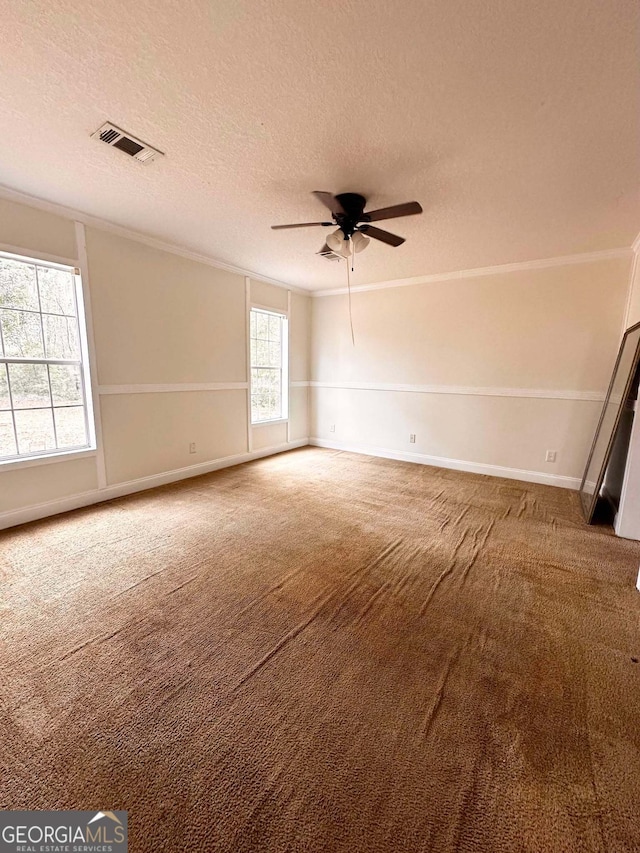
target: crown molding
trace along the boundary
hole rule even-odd
[[[317,290],[291,285],[250,270],[227,263],[216,258],[120,225],[63,205],[0,184],[0,198],[26,205],[149,246],[187,259],[259,281],[305,296],[317,298],[321,297],[348,294],[348,288]],[[351,286],[351,292],[363,292],[390,288],[410,286],[520,271],[541,269],[574,264],[581,264],[627,257],[629,253],[640,254],[640,232],[631,247],[605,250],[594,252],[446,272]]]
[[[504,274],[518,271],[535,270],[568,265],[590,263],[600,261],[630,257],[633,248],[628,247],[608,250],[513,263],[412,277],[369,284],[352,286],[350,289],[352,293],[418,285],[446,281],[480,277],[498,274]],[[311,296],[315,298],[347,294],[349,288],[339,288],[327,290],[312,291]]]
[[[109,233],[197,262],[259,281],[306,296],[310,294],[309,290],[284,283],[259,273],[229,264],[209,255],[199,253],[182,246],[146,234],[85,213],[81,211],[19,191],[0,183],[0,198],[26,205]]]

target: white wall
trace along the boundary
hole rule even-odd
[[[627,328],[640,322],[640,239],[637,239],[633,247],[633,258],[631,272],[631,284],[625,326]]]
[[[306,442],[308,434],[307,387],[292,387],[289,424],[250,429],[248,425],[247,307],[250,300],[285,311],[290,310],[291,378],[309,382],[309,298],[261,281],[251,281],[248,300],[245,275],[234,273],[94,227],[85,228],[88,279],[83,282],[92,306],[98,397],[97,415],[102,428],[98,452],[67,460],[36,464],[0,465],[0,527],[197,473],[250,457],[251,451],[262,454]],[[54,255],[79,264],[80,247],[76,246],[76,224],[70,219],[0,198],[0,244],[9,250],[22,249],[26,255]],[[196,453],[189,453],[189,444],[196,444]]]
[[[636,270],[636,286],[628,293],[630,257],[509,272],[353,293],[356,346],[351,345],[346,295],[309,297],[93,226],[86,228],[86,244],[96,357],[99,423],[103,430],[98,452],[36,465],[0,466],[0,527],[165,482],[306,441],[309,434],[320,443],[564,485],[577,485],[618,345],[626,307],[629,324],[640,320],[640,273]],[[290,323],[290,415],[288,424],[249,427],[246,308],[253,303],[288,312]],[[0,246],[28,254],[80,262],[75,223],[68,217],[0,197]],[[555,464],[543,461],[547,448],[558,452]]]
[[[313,300],[312,345],[312,436],[319,443],[379,452],[419,461],[574,486],[580,478],[618,346],[629,285],[630,257],[506,272],[408,286],[366,290],[352,294],[355,348],[350,337],[346,295],[323,296]],[[557,451],[555,463],[545,463],[546,449]],[[415,433],[415,445],[408,440]]]

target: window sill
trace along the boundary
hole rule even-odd
[[[253,427],[270,426],[271,425],[284,424],[288,423],[288,418],[279,418],[277,419],[267,420],[256,422],[252,422],[251,425]]]
[[[12,470],[31,467],[60,462],[71,461],[78,459],[95,457],[98,451],[94,448],[84,448],[77,450],[73,450],[14,459],[4,460],[0,460],[0,473],[7,470]]]

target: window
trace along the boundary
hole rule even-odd
[[[80,277],[73,268],[0,253],[0,462],[53,454],[94,447],[93,425],[90,421],[86,391],[88,380],[84,327],[79,326],[82,310]]]
[[[251,375],[251,423],[257,423],[287,418],[287,318],[283,315],[255,308],[250,311],[250,353]]]

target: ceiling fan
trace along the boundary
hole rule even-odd
[[[331,227],[338,225],[337,229],[327,236],[326,242],[317,254],[332,260],[342,257],[347,258],[355,252],[361,252],[369,243],[369,238],[375,239],[394,247],[400,246],[406,239],[371,225],[371,222],[423,213],[421,205],[415,201],[365,212],[366,197],[356,193],[343,193],[335,196],[328,192],[314,190],[313,195],[327,208],[331,211],[333,221],[311,222],[271,226],[274,230],[316,226]]]

